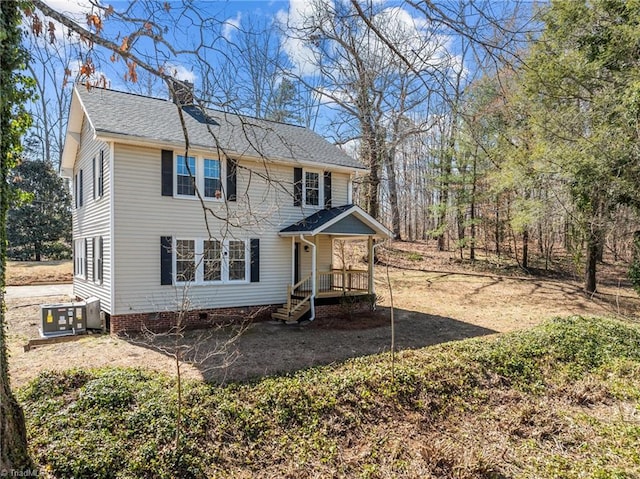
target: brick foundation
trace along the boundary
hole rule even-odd
[[[196,329],[232,323],[239,324],[246,321],[252,322],[270,319],[270,315],[281,305],[267,305],[236,308],[222,308],[202,310],[194,310],[186,312],[182,322],[185,329]],[[173,311],[152,313],[139,313],[119,315],[111,315],[110,320],[110,333],[114,334],[142,332],[145,328],[153,332],[160,332],[167,331],[176,325],[177,313]]]
[[[276,311],[282,305],[269,305],[265,306],[253,306],[234,308],[223,308],[187,311],[183,320],[183,325],[185,329],[207,328],[216,325],[231,324],[240,324],[245,321],[254,322],[271,319],[271,313]],[[177,313],[173,311],[152,313],[138,313],[110,316],[110,334],[135,333],[147,329],[153,332],[166,332],[176,325]],[[315,318],[328,318],[343,317],[372,310],[375,302],[375,296],[371,295],[355,296],[320,298],[316,300],[315,309]]]

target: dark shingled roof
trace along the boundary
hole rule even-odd
[[[300,233],[311,232],[324,225],[344,212],[352,208],[354,205],[344,205],[341,206],[320,210],[313,214],[281,230],[280,233],[289,233],[293,232]]]
[[[295,163],[317,163],[357,169],[365,169],[362,164],[348,155],[339,148],[307,128],[208,109],[194,112],[193,107],[183,107],[191,147],[209,149],[220,148],[229,154],[240,156],[245,155]],[[184,144],[183,132],[176,106],[172,101],[98,88],[87,89],[79,85],[77,91],[89,119],[97,135],[118,135],[141,141],[153,141],[171,144]]]

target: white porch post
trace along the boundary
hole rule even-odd
[[[375,294],[374,287],[374,255],[373,240],[373,236],[369,235],[368,238],[368,294]]]
[[[293,235],[291,238],[291,285],[295,285],[295,238]]]
[[[316,244],[304,238],[304,234],[300,234],[300,240],[310,246],[312,250],[312,270],[311,274],[312,286],[312,292],[310,300],[311,304],[311,315],[310,322],[315,318],[315,299],[317,286],[316,285],[317,272],[316,269]]]

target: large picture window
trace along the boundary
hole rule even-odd
[[[184,240],[178,239],[176,243],[175,253],[176,257],[176,278],[177,282],[191,282],[195,281],[196,266],[195,249],[195,240]]]
[[[244,281],[246,278],[246,245],[244,241],[233,240],[228,242],[229,273],[229,281]]]
[[[191,283],[198,284],[204,284],[216,282],[224,283],[243,282],[248,281],[249,255],[249,241],[241,240],[189,239],[176,239],[173,251],[173,257],[176,275],[175,280],[177,284]]]
[[[215,240],[205,240],[203,244],[203,279],[205,282],[212,281],[222,281],[222,267],[223,249],[222,242]]]

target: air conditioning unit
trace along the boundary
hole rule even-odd
[[[71,335],[86,331],[86,302],[73,302],[71,303],[45,304],[41,306],[41,312],[42,320],[40,332],[42,337],[49,337]]]
[[[96,297],[90,297],[85,300],[86,306],[86,328],[94,330],[103,330],[104,326],[101,317],[100,303],[100,299]]]

